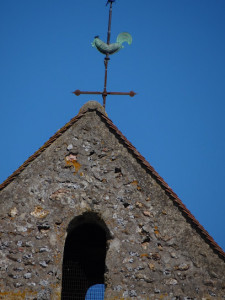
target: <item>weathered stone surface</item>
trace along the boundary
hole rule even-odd
[[[60,299],[63,252],[68,226],[74,218],[87,212],[95,213],[103,219],[109,231],[105,278],[106,284],[106,299],[124,298],[153,299],[222,299],[225,295],[225,266],[223,260],[219,258],[190,225],[162,189],[111,131],[94,111],[89,111],[30,164],[7,186],[0,193],[0,268],[1,272],[0,299]],[[92,103],[91,109],[100,106]]]

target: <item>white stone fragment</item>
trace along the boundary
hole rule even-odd
[[[46,280],[41,280],[40,283],[40,285],[45,286],[46,286],[50,283]]]
[[[166,284],[169,285],[176,285],[178,283],[176,279],[170,278],[166,280]]]
[[[68,151],[73,149],[73,145],[71,144],[69,144],[67,148]]]
[[[18,211],[16,207],[12,208],[9,214],[10,216],[14,218],[18,213]]]
[[[25,279],[30,279],[32,276],[32,274],[30,273],[25,273],[24,276]]]

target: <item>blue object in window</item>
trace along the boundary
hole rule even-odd
[[[88,290],[85,297],[85,300],[104,300],[105,285],[103,284],[98,284],[91,286]]]

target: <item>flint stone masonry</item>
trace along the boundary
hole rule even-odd
[[[105,299],[137,298],[142,299],[225,299],[225,261],[217,255],[189,223],[160,186],[150,175],[99,116],[98,111],[103,111],[102,105],[90,102],[82,108],[83,116],[78,120],[35,159],[9,184],[0,192],[0,269],[1,273],[0,290],[0,299],[61,299],[62,268],[64,245],[69,226],[75,217],[83,215],[103,220],[108,230],[105,280],[106,286]]]

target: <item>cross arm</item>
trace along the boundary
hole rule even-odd
[[[132,91],[128,92],[106,92],[102,91],[104,92],[92,91],[84,91],[76,90],[72,93],[78,96],[82,94],[86,94],[99,95],[105,96],[110,95],[130,95],[128,96],[132,97],[136,95],[136,93]]]

